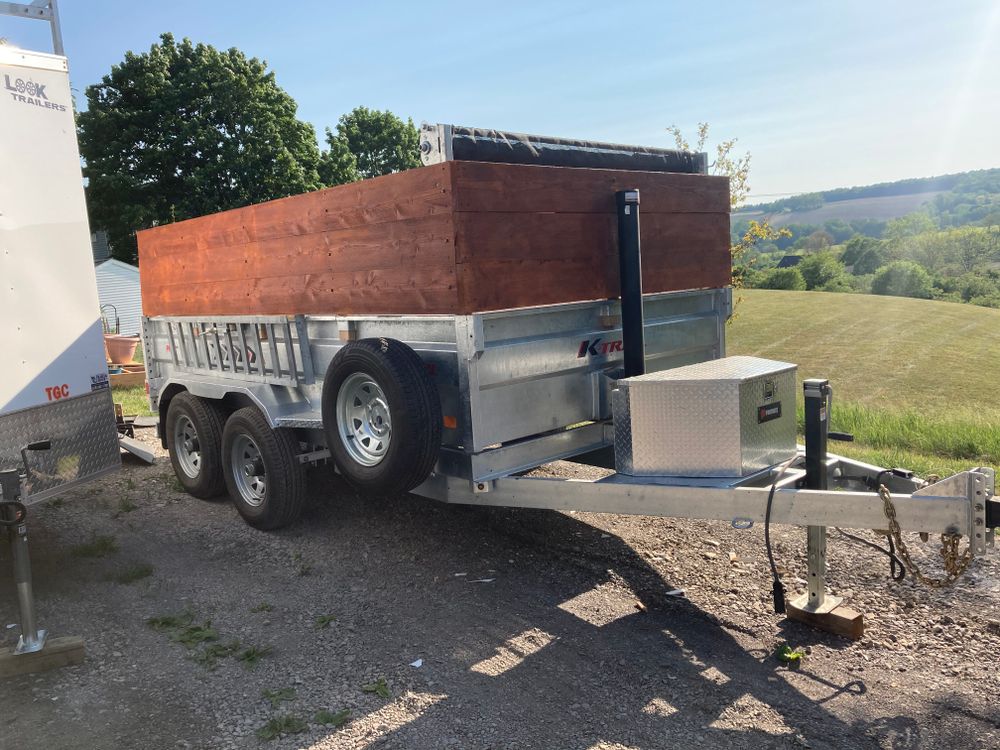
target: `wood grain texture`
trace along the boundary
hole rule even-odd
[[[615,214],[615,193],[620,190],[639,189],[642,213],[730,213],[728,177],[691,174],[682,174],[499,164],[476,162],[453,162],[454,210],[459,211],[522,213],[563,212]]]
[[[148,315],[442,313],[464,314],[484,310],[614,297],[618,294],[615,190],[640,188],[644,287],[646,292],[725,286],[730,275],[728,183],[721,177],[457,162],[451,162],[229,211],[139,232],[140,268],[144,312]]]

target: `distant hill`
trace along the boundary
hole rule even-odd
[[[941,227],[980,223],[989,217],[1000,217],[1000,168],[921,178],[909,179],[858,187],[842,188],[793,196],[766,203],[749,205],[734,214],[734,222],[768,216],[772,225],[781,227],[792,224],[822,226],[825,222],[837,220],[850,221],[866,219],[886,221],[923,209],[932,215]]]

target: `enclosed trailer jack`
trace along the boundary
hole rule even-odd
[[[21,473],[16,470],[0,470],[0,526],[6,528],[11,554],[19,610],[20,636],[12,650],[0,652],[0,678],[39,671],[83,662],[84,657],[84,643],[81,637],[67,637],[49,638],[46,630],[39,628],[37,624],[28,545],[27,509],[21,502]],[[43,442],[26,446],[22,454],[35,450],[44,450],[48,447]]]

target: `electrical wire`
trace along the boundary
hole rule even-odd
[[[834,527],[841,535],[856,542],[872,548],[888,556],[890,560],[890,574],[893,581],[901,581],[905,576],[905,568],[901,560],[895,553],[895,545],[890,537],[888,541],[890,547],[887,549],[873,542],[856,535],[849,533],[838,527]]]
[[[769,530],[771,513],[774,495],[778,484],[785,472],[800,456],[796,455],[781,465],[771,485],[766,507],[764,525],[765,545],[773,580],[774,613],[781,614],[785,612],[785,591],[777,569],[771,544]]]

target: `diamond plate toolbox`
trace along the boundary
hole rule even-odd
[[[741,477],[791,458],[796,452],[796,365],[753,357],[733,356],[620,380],[612,396],[615,437],[616,470],[622,474],[643,476]]]

